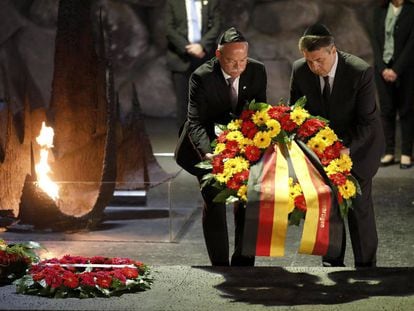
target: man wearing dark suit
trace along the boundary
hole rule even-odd
[[[186,118],[188,99],[188,84],[190,75],[196,68],[207,60],[214,56],[214,52],[216,45],[216,40],[221,31],[221,14],[218,0],[168,0],[166,4],[166,34],[168,43],[167,58],[167,65],[171,71],[177,100],[177,122],[178,126],[182,125]]]
[[[216,137],[214,130],[215,124],[228,124],[233,117],[240,114],[244,105],[254,99],[258,102],[266,102],[267,75],[263,64],[248,57],[248,44],[241,33],[232,27],[224,32],[219,39],[219,43],[216,53],[216,57],[211,59],[195,70],[190,79],[188,115],[181,138],[189,136],[191,144],[183,144],[181,139],[178,144],[176,154],[176,159],[184,168],[197,176],[199,180],[207,171],[194,172],[191,165],[195,164],[181,160],[193,152],[200,155],[199,161],[213,158],[211,143]],[[219,191],[211,185],[207,185],[201,191],[205,203],[203,211],[203,231],[208,252],[212,265],[220,265],[225,266],[229,265],[229,245],[226,216],[226,206],[212,201]],[[241,249],[245,208],[239,205],[235,210],[235,250],[231,259],[231,265],[238,266],[254,266],[254,257],[246,257],[241,255]],[[232,82],[227,82],[230,77]]]
[[[299,97],[307,96],[307,103],[305,107],[311,114],[318,115],[330,120],[330,126],[343,141],[346,148],[342,152],[350,155],[353,161],[352,173],[357,179],[361,187],[362,193],[353,202],[353,206],[348,215],[348,223],[356,267],[376,267],[376,255],[378,240],[372,198],[372,179],[378,169],[384,146],[384,139],[375,97],[374,73],[372,68],[360,58],[336,49],[333,36],[323,24],[315,24],[307,29],[299,41],[299,48],[305,57],[294,62],[291,77],[290,101],[292,105]],[[323,266],[343,266],[345,250],[345,233],[339,258],[323,258]]]

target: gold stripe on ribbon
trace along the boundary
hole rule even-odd
[[[286,234],[288,225],[288,212],[289,192],[288,177],[289,179],[288,163],[285,156],[279,146],[279,144],[275,144],[275,151],[277,154],[276,165],[275,180],[274,203],[274,211],[273,220],[274,224],[272,232],[270,255],[274,257],[280,256],[284,256]]]
[[[318,227],[319,209],[319,200],[317,190],[314,185],[311,177],[308,168],[305,158],[305,156],[302,151],[295,142],[292,142],[291,152],[290,153],[296,176],[301,187],[305,198],[307,209],[299,252],[305,254],[312,254],[316,240]]]

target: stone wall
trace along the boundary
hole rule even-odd
[[[371,62],[373,57],[366,29],[375,0],[222,0],[221,5],[224,13],[225,27],[236,26],[243,32],[250,42],[250,55],[264,62],[268,73],[268,103],[275,103],[281,98],[287,98],[291,63],[300,56],[297,46],[298,39],[308,25],[318,21],[325,23],[335,35],[338,48],[355,54]],[[116,85],[120,97],[122,115],[126,115],[130,109],[131,84],[135,82],[143,111],[147,116],[173,117],[175,113],[175,97],[169,72],[166,67],[165,53],[166,47],[163,12],[165,0],[94,0],[94,9],[97,17],[101,7],[108,18],[112,32],[112,46]],[[8,60],[16,55],[11,47],[15,47],[25,62],[30,87],[39,90],[41,95],[31,99],[32,105],[48,105],[50,96],[53,67],[54,46],[57,6],[57,0],[3,0],[0,12],[0,61],[9,73],[22,69],[11,68]],[[12,88],[12,101],[17,108],[21,107],[21,96],[17,92],[18,86]],[[33,95],[39,93],[32,90]]]

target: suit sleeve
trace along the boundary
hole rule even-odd
[[[189,92],[188,120],[189,122],[189,134],[192,141],[202,155],[204,155],[211,152],[210,140],[206,130],[205,125],[208,120],[205,120],[208,118],[206,109],[206,105],[208,94],[208,92],[205,88],[200,77],[196,74],[192,74],[190,79]]]
[[[290,80],[290,99],[289,101],[290,105],[293,105],[302,95],[298,87],[296,80],[296,67],[294,62],[292,69]]]
[[[166,2],[165,12],[166,30],[166,34],[168,42],[174,46],[176,52],[182,55],[186,54],[186,47],[189,43],[187,37],[178,31],[179,28],[177,20],[181,18],[185,18],[185,16],[179,17],[175,6],[173,4],[174,0],[170,0]]]
[[[217,38],[220,34],[222,21],[221,12],[219,4],[219,1],[210,1],[211,8],[209,10],[209,14],[207,24],[208,29],[202,36],[200,43],[203,47],[205,51],[212,51],[215,47]]]
[[[358,87],[355,101],[356,113],[356,125],[354,129],[349,129],[351,134],[349,146],[351,154],[351,156],[370,144],[375,131],[376,123],[379,117],[375,94],[374,74],[372,66],[363,72],[357,87]]]

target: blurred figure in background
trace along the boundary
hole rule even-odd
[[[168,43],[167,60],[167,65],[171,71],[177,100],[177,123],[179,127],[183,124],[187,117],[188,95],[188,88],[189,78],[191,74],[196,68],[215,55],[216,41],[221,32],[221,16],[218,0],[168,0],[166,4],[166,34]]]
[[[414,137],[414,4],[407,0],[383,0],[379,6],[375,8],[372,26],[372,41],[375,59],[376,79],[386,144],[385,154],[381,160],[382,167],[399,162],[395,159],[396,139],[396,118],[398,113],[401,129],[401,148],[400,169],[406,169],[412,167],[412,157]]]

